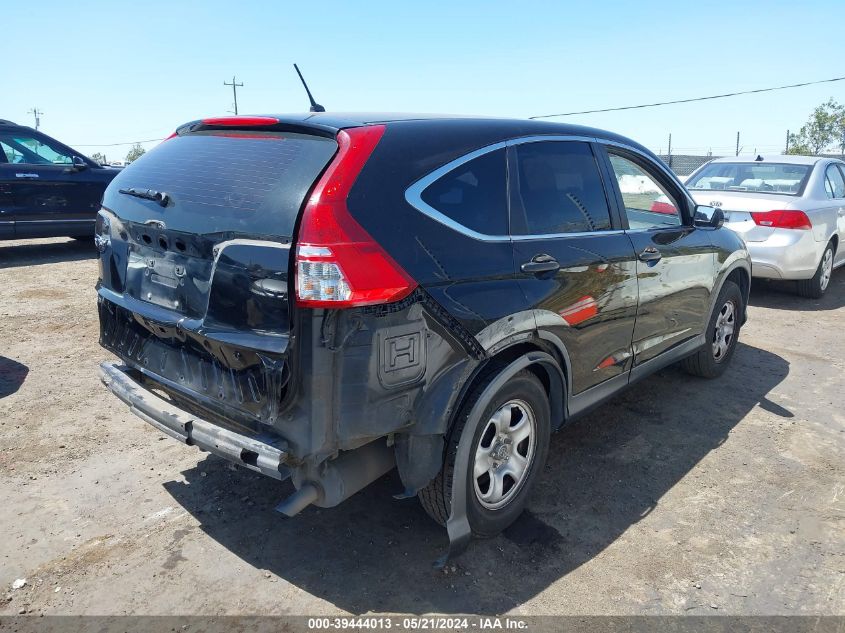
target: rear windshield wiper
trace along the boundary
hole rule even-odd
[[[150,189],[142,190],[131,188],[121,189],[120,188],[119,193],[150,200],[157,202],[161,207],[166,207],[171,197],[166,193],[153,190]]]

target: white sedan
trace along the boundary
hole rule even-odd
[[[777,155],[755,158],[720,158],[703,165],[688,178],[686,186],[697,203],[721,208],[725,216],[725,226],[743,236],[752,259],[752,276],[763,278],[797,280],[798,294],[813,298],[820,298],[828,287],[833,270],[845,262],[845,162],[836,159],[800,156]]]

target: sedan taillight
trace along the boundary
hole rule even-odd
[[[812,224],[805,212],[797,210],[773,210],[765,212],[752,212],[751,215],[755,223],[760,226],[775,228],[780,228],[804,230],[808,230],[812,229]]]

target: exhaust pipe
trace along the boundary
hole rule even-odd
[[[391,470],[395,465],[394,451],[382,438],[356,449],[344,452],[338,457],[319,466],[319,475],[314,476],[303,469],[293,471],[292,479],[298,490],[275,507],[275,510],[290,518],[312,504],[324,508],[336,506]]]
[[[307,483],[276,506],[275,510],[288,517],[293,517],[308,506],[317,501],[320,495],[319,489],[313,483]]]

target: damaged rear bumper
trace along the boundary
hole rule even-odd
[[[282,440],[250,436],[202,419],[175,406],[144,387],[132,377],[133,370],[129,367],[115,362],[103,362],[100,366],[101,379],[111,392],[127,404],[132,412],[162,432],[184,443],[195,446],[255,471],[279,480],[287,479],[292,473],[283,463],[288,455]]]

